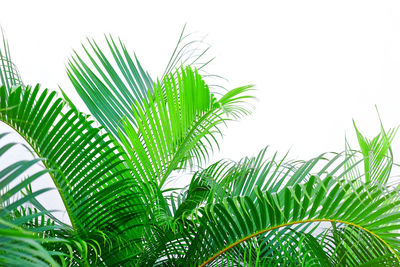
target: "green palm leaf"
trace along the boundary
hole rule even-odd
[[[134,115],[138,124],[138,131],[125,119],[124,126],[127,137],[120,135],[122,141],[137,172],[136,177],[141,177],[143,181],[154,182],[161,188],[172,171],[203,163],[208,157],[209,150],[214,144],[218,144],[215,135],[220,133],[219,126],[229,120],[229,116],[239,116],[248,112],[246,108],[240,106],[246,98],[251,97],[244,94],[252,87],[248,86],[237,88],[230,91],[219,100],[210,92],[208,87],[197,72],[192,70],[188,67],[177,74],[179,83],[176,83],[172,75],[164,80],[166,99],[164,99],[162,87],[158,84],[155,89],[154,98],[142,106],[138,101],[134,107]]]
[[[308,266],[331,266],[330,259],[320,244],[318,239],[309,233],[294,230],[289,227],[284,227],[281,229],[276,229],[257,237],[243,242],[225,253],[214,262],[213,265],[222,266]]]
[[[39,86],[26,88],[18,87],[7,96],[6,89],[3,85],[0,89],[1,100],[0,107],[0,120],[6,123],[17,131],[29,144],[38,156],[45,158],[44,163],[45,167],[54,171],[50,174],[61,196],[74,228],[79,231],[85,232],[91,229],[104,229],[115,230],[115,221],[124,220],[128,216],[137,217],[141,204],[135,192],[136,186],[129,171],[120,158],[118,148],[112,145],[112,140],[106,140],[108,136],[100,133],[100,129],[91,126],[92,122],[85,116],[73,109],[69,108],[63,100],[55,96],[55,92],[44,91],[40,92]],[[122,203],[115,209],[108,209],[110,204]]]
[[[2,32],[3,45],[3,49],[0,48],[0,84],[4,85],[10,91],[12,87],[16,85],[22,85],[23,83],[17,68],[11,59],[11,56],[8,43],[6,39],[3,31]]]
[[[392,252],[380,239],[368,232],[351,225],[343,225],[338,228],[335,223],[334,226],[330,229],[328,234],[323,241],[323,247],[326,249],[333,265],[338,266],[373,266],[378,263],[382,266],[398,266],[399,262],[395,255]]]
[[[361,151],[364,160],[364,164],[365,182],[377,182],[381,184],[386,184],[390,176],[393,165],[393,155],[391,147],[391,143],[398,129],[391,129],[386,133],[381,123],[381,132],[375,137],[371,140],[362,135],[356,126],[355,122],[353,121],[354,126]]]
[[[47,250],[43,246],[45,243],[50,241],[43,232],[56,230],[55,225],[42,223],[40,234],[36,233],[40,230],[32,225],[35,221],[44,220],[48,212],[31,212],[27,214],[23,214],[27,206],[31,204],[33,199],[37,196],[51,189],[47,188],[21,195],[20,192],[34,181],[48,171],[41,171],[33,174],[24,179],[21,179],[22,175],[41,160],[31,160],[29,161],[19,161],[10,165],[0,169],[0,265],[9,266],[16,266],[16,262],[20,266],[41,266],[45,265],[58,266],[57,260],[53,257],[58,255]],[[0,158],[4,157],[11,148],[17,144],[9,143],[0,147]],[[7,134],[0,134],[0,141],[5,135]]]
[[[93,234],[89,235],[85,241],[78,236],[72,228],[62,223],[57,220],[53,220],[54,217],[49,210],[44,209],[36,199],[36,197],[52,189],[46,188],[35,191],[31,190],[31,183],[40,178],[49,171],[43,170],[35,173],[27,177],[22,178],[25,172],[28,171],[43,159],[35,159],[33,160],[18,161],[0,170],[0,265],[11,266],[66,266],[70,264],[83,264],[97,263],[100,251],[97,240],[102,240]],[[0,159],[7,157],[6,153],[15,145],[15,143],[8,143],[0,147]],[[0,140],[6,135],[0,134]]]
[[[152,91],[154,83],[147,72],[144,71],[136,57],[134,61],[121,41],[119,43],[119,48],[112,37],[106,38],[109,49],[118,68],[116,70],[108,60],[95,41],[89,41],[89,44],[96,56],[92,56],[87,49],[83,47],[86,53],[94,67],[97,74],[89,68],[89,67],[76,52],[69,65],[68,75],[75,88],[92,113],[101,124],[116,138],[118,138],[118,130],[122,130],[122,118],[126,117],[131,124],[137,125],[131,110],[131,106],[137,101],[141,103],[147,102],[148,95],[148,91]]]
[[[137,102],[141,107],[149,101],[152,96],[154,88],[154,82],[148,73],[144,70],[135,54],[131,57],[126,47],[120,40],[116,43],[110,35],[106,40],[112,60],[109,60],[106,55],[100,48],[94,40],[88,40],[91,52],[84,46],[85,55],[88,57],[91,64],[86,63],[77,53],[70,61],[67,71],[69,78],[77,91],[95,118],[117,139],[119,139],[118,131],[126,134],[124,127],[122,127],[123,120],[125,120],[136,129],[138,124],[134,114],[137,110],[132,111],[132,106],[136,106]],[[161,87],[164,88],[163,82],[165,77],[175,72],[177,67],[187,64],[194,65],[197,61],[199,69],[208,64],[212,59],[203,63],[199,63],[198,61],[203,58],[209,47],[198,50],[194,45],[200,41],[190,39],[190,34],[184,34],[185,26],[182,31],[177,44],[161,80]]]
[[[290,225],[305,224],[311,222],[321,222],[325,221],[352,225],[375,236],[388,247],[391,252],[397,257],[400,247],[396,238],[398,235],[400,214],[394,207],[400,203],[396,198],[396,194],[378,186],[364,185],[356,192],[352,191],[350,185],[341,180],[337,180],[330,177],[321,180],[314,176],[305,183],[287,187],[275,193],[257,191],[257,199],[253,202],[248,196],[241,197],[227,198],[221,203],[208,205],[200,210],[201,214],[200,223],[203,228],[199,232],[202,242],[197,242],[188,251],[187,255],[194,260],[201,257],[202,265],[211,263],[222,254],[247,240],[258,236],[269,231]],[[324,194],[325,198],[319,198],[320,192]],[[389,199],[394,200],[389,204],[385,203]]]

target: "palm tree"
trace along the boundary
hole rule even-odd
[[[225,124],[250,113],[248,100],[252,98],[252,86],[245,86],[222,92],[215,87],[208,86],[205,80],[210,76],[203,70],[210,60],[200,63],[207,49],[199,51],[193,48],[197,43],[182,31],[178,44],[162,78],[154,81],[143,68],[136,56],[132,57],[122,42],[106,36],[109,56],[94,40],[89,40],[83,56],[76,53],[70,60],[67,71],[69,78],[94,118],[79,111],[63,91],[61,98],[53,91],[23,84],[16,67],[12,64],[7,42],[1,51],[0,86],[0,119],[23,137],[36,157],[35,161],[20,161],[0,168],[0,264],[8,266],[69,266],[340,266],[399,266],[400,240],[398,236],[400,215],[397,189],[386,185],[393,163],[390,144],[396,131],[383,132],[370,142],[356,129],[362,153],[351,150],[347,144],[345,153],[326,153],[307,161],[291,161],[263,148],[257,156],[234,162],[225,159],[206,166],[211,152],[218,147]],[[60,221],[35,198],[50,189],[33,190],[30,184],[45,173],[50,175],[68,213],[70,225]],[[189,184],[183,188],[172,188],[169,183],[183,172],[192,175]],[[46,169],[22,179],[24,172],[40,161]],[[6,155],[14,144],[7,143],[0,147],[0,159]]]

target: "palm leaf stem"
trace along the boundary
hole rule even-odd
[[[371,231],[359,225],[350,222],[334,219],[310,219],[304,220],[296,221],[271,227],[262,230],[254,233],[243,238],[237,241],[226,247],[217,253],[201,264],[200,263],[199,267],[203,267],[227,251],[248,240],[264,233],[284,227],[291,226],[297,224],[309,223],[320,222],[324,222],[339,223],[352,226],[360,229],[367,232],[375,237],[388,247],[389,250],[394,254],[396,258],[400,264],[400,259],[397,254],[392,247],[379,236]]]

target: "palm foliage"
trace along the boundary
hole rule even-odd
[[[217,95],[214,87],[208,85],[202,74],[209,61],[200,62],[208,48],[199,52],[190,47],[196,43],[183,33],[161,79],[153,79],[121,41],[106,36],[107,52],[93,40],[89,40],[82,57],[77,51],[70,61],[67,70],[70,80],[94,117],[80,113],[64,91],[59,98],[55,91],[24,85],[11,59],[6,40],[0,54],[0,119],[23,137],[36,156],[34,160],[22,161],[0,168],[0,264],[11,266],[21,264],[28,266],[236,266],[399,266],[400,240],[400,217],[398,192],[387,184],[394,163],[390,145],[397,130],[383,131],[373,140],[366,139],[355,126],[361,152],[352,150],[347,142],[345,153],[326,153],[307,161],[292,161],[264,149],[255,157],[245,158],[237,162],[222,160],[207,166],[211,153],[218,148],[225,125],[250,113],[249,106],[253,86],[242,86]],[[35,198],[44,193],[49,189],[32,190],[31,183],[45,173],[49,174],[70,218],[71,226],[61,222]],[[169,187],[170,182],[185,173],[191,176],[190,182],[182,188]],[[21,179],[25,171],[38,162],[43,162],[44,170]],[[7,143],[0,148],[0,159],[15,144]]]
[[[35,212],[31,214],[24,214],[18,210],[25,210],[23,205],[36,196],[44,192],[49,189],[43,189],[39,191],[30,193],[23,196],[19,196],[20,192],[30,183],[41,176],[44,172],[39,172],[21,181],[15,185],[11,183],[20,177],[20,175],[37,163],[40,160],[32,160],[30,161],[21,161],[1,169],[0,171],[1,175],[0,208],[1,206],[0,219],[0,229],[1,233],[0,238],[0,263],[7,265],[17,265],[14,263],[18,262],[27,266],[36,266],[47,263],[56,264],[55,260],[52,258],[50,253],[43,248],[42,243],[46,241],[27,229],[20,228],[27,223],[32,226],[31,221],[37,220],[46,213]],[[0,156],[4,156],[6,152],[16,145],[15,143],[9,143],[0,147]],[[0,141],[6,135],[1,134]],[[37,227],[30,227],[34,230]]]
[[[391,147],[391,144],[397,132],[398,128],[390,129],[386,133],[381,122],[381,130],[379,134],[370,140],[361,134],[354,121],[353,122],[356,133],[362,156],[364,160],[364,171],[362,172],[358,171],[358,173],[364,173],[364,179],[366,183],[373,182],[371,183],[377,182],[381,184],[386,184],[390,177],[391,171],[393,167],[393,155]],[[351,150],[348,144],[347,145],[349,150]]]

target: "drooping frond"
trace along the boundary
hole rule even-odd
[[[201,259],[198,263],[210,264],[221,255],[245,241],[275,229],[291,225],[303,224],[313,222],[325,222],[341,223],[354,226],[377,237],[383,245],[387,247],[395,257],[398,257],[399,249],[398,235],[400,214],[395,208],[400,203],[395,197],[397,193],[388,191],[384,188],[365,184],[356,191],[352,191],[351,186],[343,180],[338,180],[328,177],[322,180],[312,176],[306,183],[298,184],[284,188],[277,193],[262,192],[256,188],[257,197],[254,202],[247,196],[241,197],[227,198],[221,203],[208,205],[201,210],[201,215],[199,219],[201,226],[198,233],[202,242],[196,242],[188,251],[186,255],[190,260]],[[388,199],[394,199],[389,203]]]
[[[45,209],[41,206],[36,197],[54,188],[44,188],[37,190],[32,190],[31,184],[50,171],[44,170],[26,176],[26,172],[31,170],[41,159],[18,161],[0,169],[0,266],[61,266],[88,265],[98,263],[101,250],[99,246],[106,239],[105,235],[100,236],[98,231],[91,232],[83,239],[70,227],[54,218],[51,211]],[[17,143],[6,143],[0,147],[0,160],[7,158],[7,154],[13,153],[9,149],[14,147]],[[0,140],[4,138],[5,134],[0,134]]]
[[[95,229],[99,230],[120,231],[135,225],[135,219],[141,211],[141,202],[137,188],[129,170],[120,157],[121,153],[107,134],[101,134],[100,129],[91,126],[92,122],[85,116],[74,109],[67,106],[64,100],[56,97],[56,93],[45,90],[41,91],[39,86],[26,88],[18,87],[7,95],[7,90],[3,85],[0,89],[0,120],[6,123],[18,132],[28,143],[39,157],[43,158],[43,163],[47,169],[52,170],[50,174],[63,201],[74,228],[83,233]],[[128,216],[130,223],[125,223]]]
[[[47,265],[58,266],[54,254],[43,247],[44,243],[49,242],[49,235],[45,232],[57,229],[51,224],[41,223],[41,230],[31,224],[36,222],[39,224],[38,220],[45,220],[49,212],[25,212],[25,210],[30,209],[31,201],[41,194],[51,189],[47,188],[32,192],[22,195],[21,192],[34,181],[47,172],[46,170],[35,173],[25,178],[22,175],[40,161],[39,159],[25,161],[18,161],[0,169],[0,265],[5,266],[17,266],[15,265],[34,266]],[[0,146],[0,158],[6,157],[8,151],[17,143],[8,143]],[[7,134],[1,133],[0,140]]]

